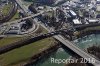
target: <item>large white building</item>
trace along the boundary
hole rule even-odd
[[[96,0],[97,4],[100,4],[100,0]]]
[[[77,19],[73,19],[73,23],[76,25],[81,25],[83,23]]]

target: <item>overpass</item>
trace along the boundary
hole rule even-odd
[[[25,6],[25,4],[24,6],[21,0],[15,0],[15,1],[20,7],[24,12],[24,13],[28,13],[28,10]]]
[[[80,56],[84,58],[88,58],[85,60],[90,61],[87,59],[93,60],[94,58],[95,62],[88,62],[94,65],[95,66],[100,66],[100,61],[96,59],[89,54],[82,50],[76,46],[75,45],[75,44],[65,39],[60,35],[58,35],[53,37],[55,38],[61,42],[62,42],[62,44],[69,48],[73,51]]]

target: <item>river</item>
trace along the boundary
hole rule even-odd
[[[65,51],[63,48],[59,48],[57,51],[52,54],[47,58],[45,58],[44,62],[43,59],[38,62],[37,63],[32,65],[33,66],[63,66],[66,64],[62,63],[60,64],[52,63],[51,62],[51,58],[60,59],[68,59],[71,55],[70,56],[69,51]],[[93,34],[91,35],[82,37],[84,38],[80,38],[78,39],[73,41],[76,45],[77,46],[81,48],[82,49],[86,49],[86,48],[95,44],[95,45],[99,45],[100,43],[100,34]]]

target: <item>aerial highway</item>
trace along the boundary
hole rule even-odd
[[[23,2],[20,0],[15,0],[15,1],[24,12],[24,13],[28,13],[29,11],[27,7],[24,5],[23,6]],[[28,14],[28,15],[29,15],[30,14]]]
[[[75,44],[71,42],[66,39],[61,35],[56,35],[54,34],[52,35],[55,39],[59,40],[65,47],[66,45],[66,49],[67,47],[80,56],[84,58],[88,58],[93,59],[94,58],[95,59],[95,63],[90,63],[96,66],[100,66],[100,61],[95,58],[83,50],[82,51],[79,47],[75,46]],[[49,32],[51,33],[46,35],[50,35],[51,36],[50,34],[52,34],[52,31],[55,31],[53,28],[45,26],[44,23],[40,22],[42,23],[39,23],[35,22],[40,25]],[[30,16],[17,20],[12,22],[12,23],[17,22],[21,22],[19,21],[23,20],[33,17],[37,16],[45,12],[46,11],[41,11],[43,12],[38,13],[34,15],[34,14]],[[19,4],[19,6],[23,9],[25,13],[29,15],[30,14],[27,10],[25,6],[24,8],[22,5],[22,1],[21,3],[19,0],[16,0],[17,4]],[[17,42],[15,45],[14,43],[15,47],[13,45],[13,48],[9,47],[11,48],[6,51],[4,51],[4,53],[8,51],[18,47],[17,44],[18,46]],[[30,41],[34,41],[38,39],[34,39],[37,37],[30,39]],[[1,51],[5,49],[6,48],[1,48]],[[41,37],[43,39],[44,39],[42,35]],[[26,44],[27,43],[28,45],[28,42],[24,43]],[[85,60],[90,61],[88,59]],[[21,46],[24,44],[19,45]],[[3,53],[2,51],[1,54]],[[6,22],[5,24],[7,24]],[[38,37],[40,37],[39,35]],[[55,35],[55,36],[54,37],[54,35]]]

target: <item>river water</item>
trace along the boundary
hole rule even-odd
[[[37,63],[32,65],[33,66],[63,66],[66,64],[62,63],[61,64],[51,63],[51,58],[60,59],[68,59],[71,55],[70,56],[69,51],[65,51],[63,48],[59,48],[58,50],[51,55],[49,56],[51,57],[45,58],[44,62],[43,59],[38,62]],[[80,38],[78,39],[73,41],[76,45],[77,46],[81,48],[82,49],[84,49],[95,44],[95,45],[99,45],[100,43],[100,34],[95,35],[97,34],[91,34],[93,35],[86,36],[82,38]]]

